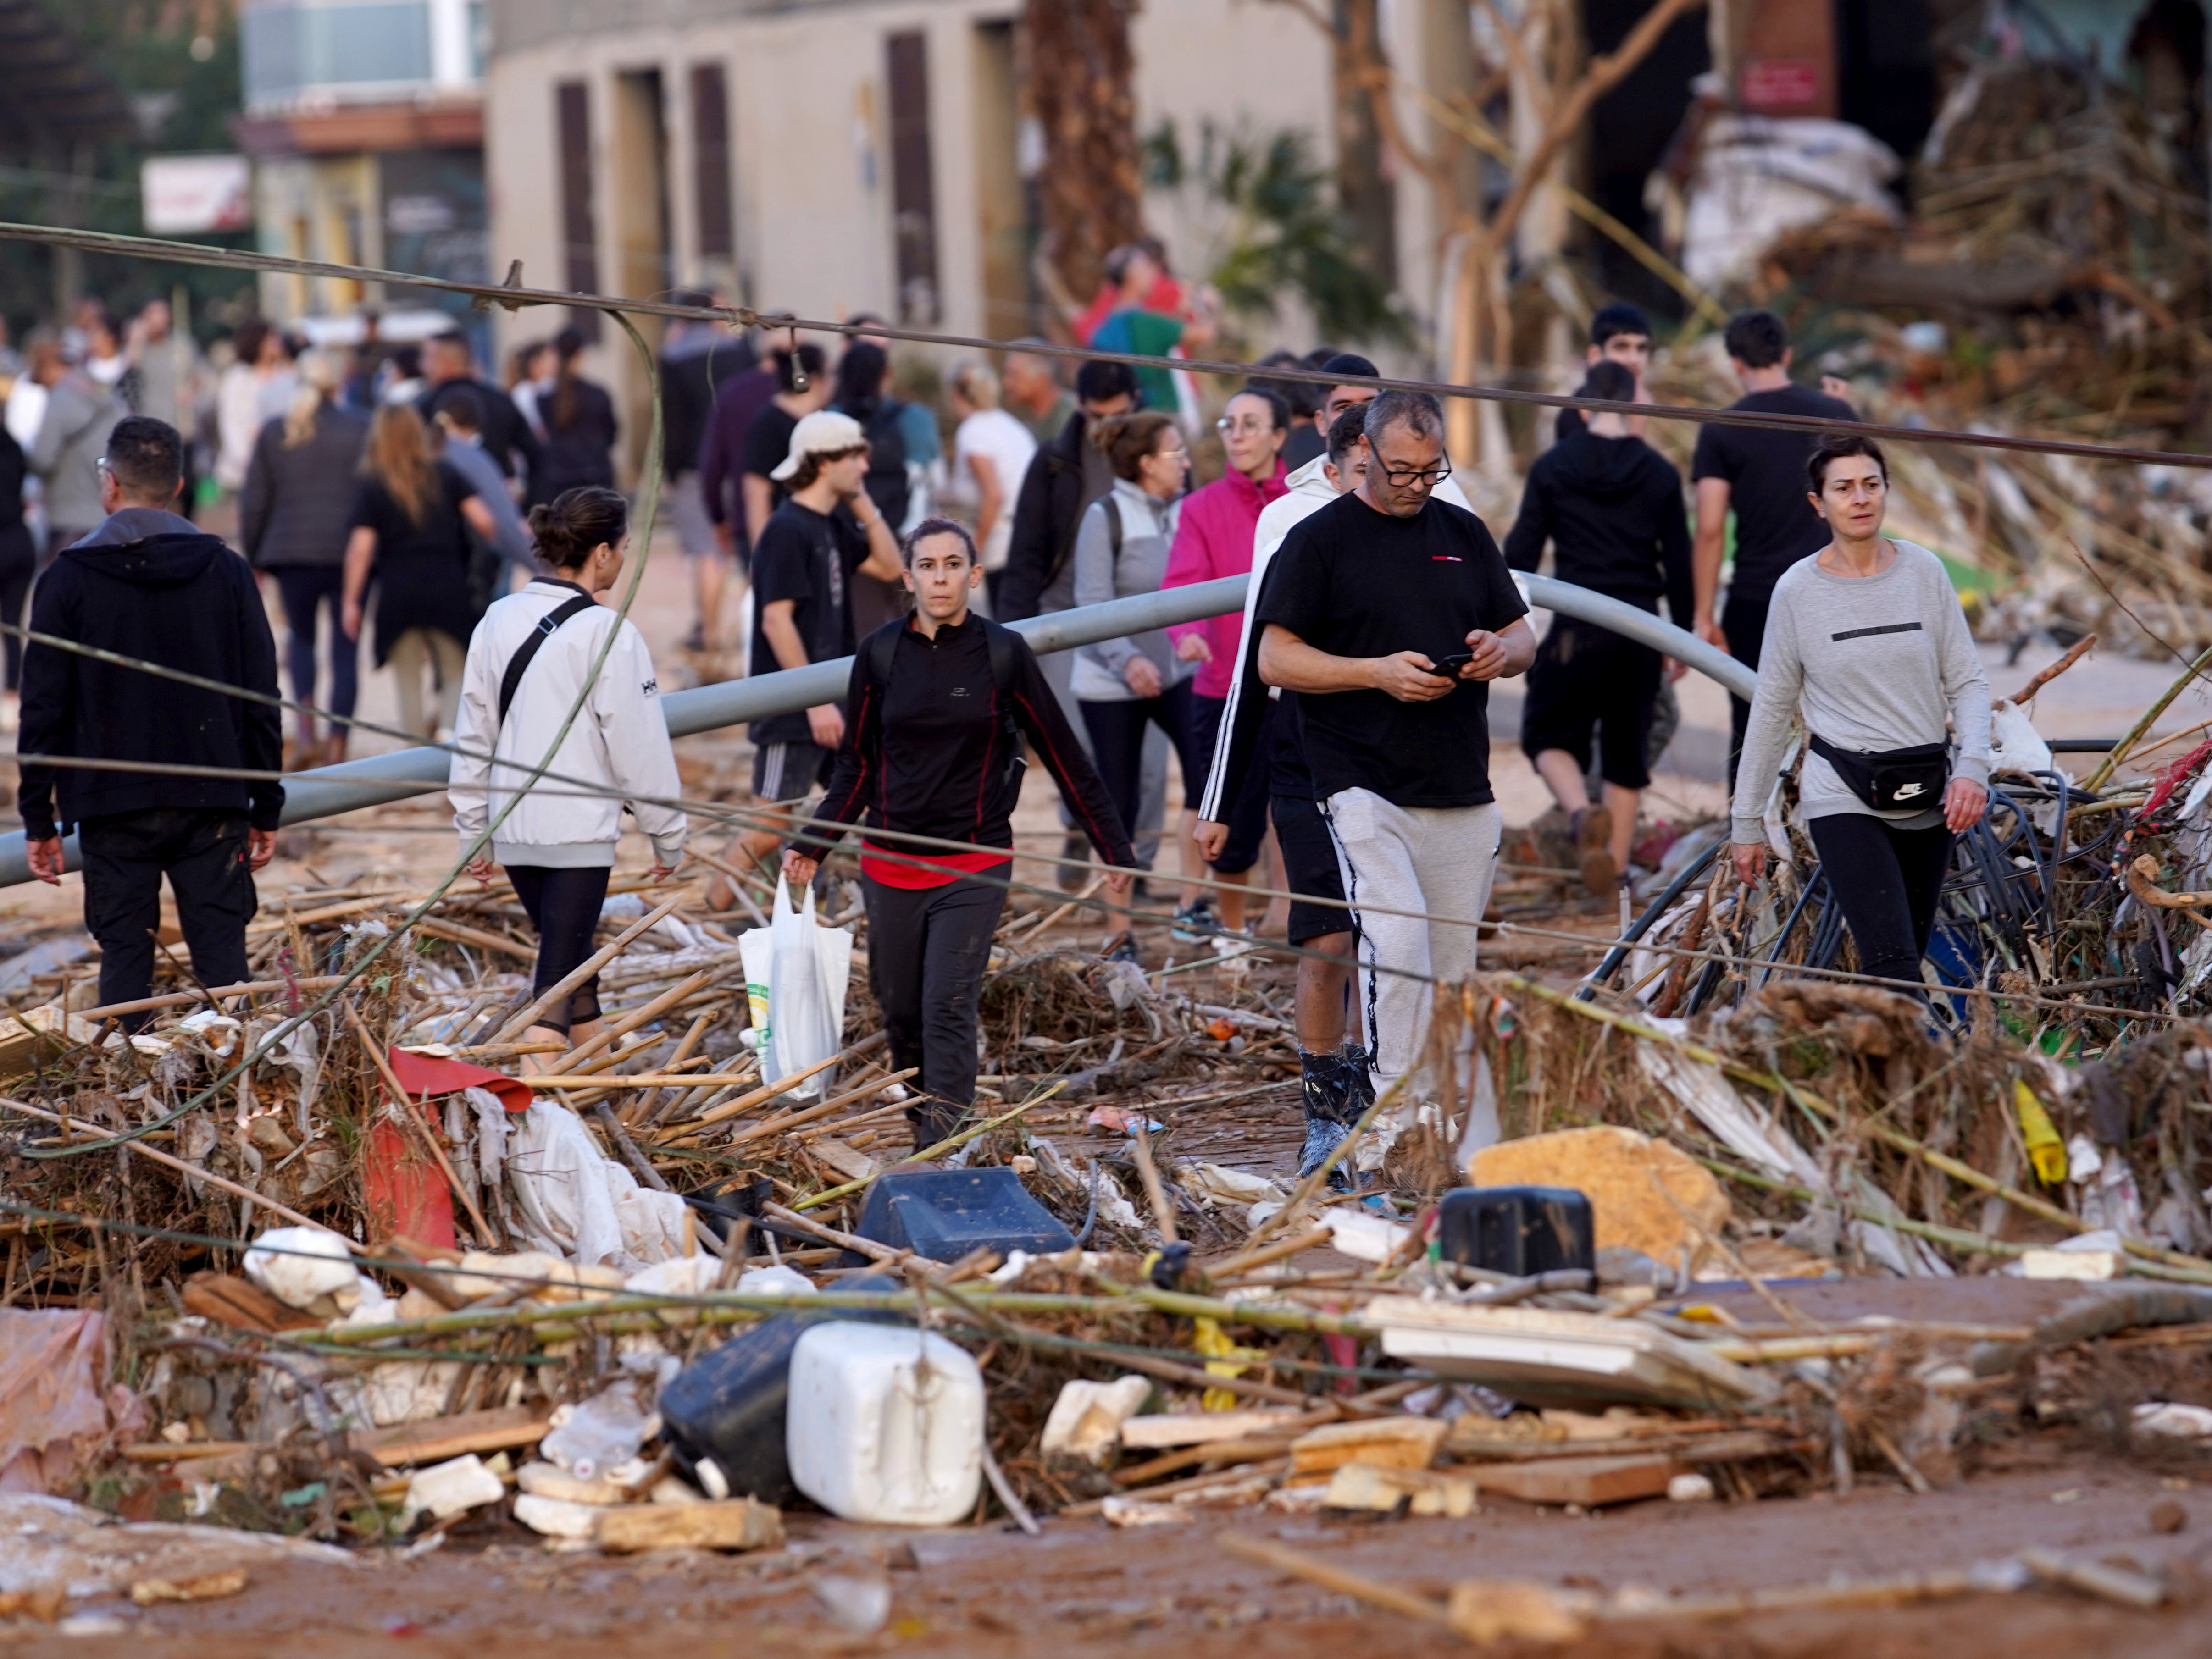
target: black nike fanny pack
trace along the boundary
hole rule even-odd
[[[1878,752],[1843,750],[1815,734],[1808,734],[1810,749],[1827,762],[1854,795],[1877,812],[1914,811],[1941,806],[1950,775],[1949,745],[1942,743]]]

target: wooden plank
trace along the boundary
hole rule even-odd
[[[1667,1455],[1557,1459],[1523,1464],[1485,1465],[1472,1472],[1480,1489],[1537,1504],[1573,1504],[1592,1507],[1663,1495],[1673,1475],[1683,1472],[1684,1463]]]
[[[602,1548],[611,1552],[627,1553],[663,1548],[695,1548],[740,1551],[781,1545],[784,1537],[780,1510],[748,1497],[716,1502],[666,1504],[635,1504],[605,1510],[599,1519],[595,1539]]]
[[[1121,1443],[1125,1449],[1158,1449],[1279,1435],[1302,1414],[1296,1412],[1257,1409],[1194,1414],[1135,1416],[1125,1421],[1121,1432]]]
[[[1334,1470],[1352,1462],[1393,1468],[1425,1469],[1431,1464],[1444,1438],[1449,1426],[1439,1419],[1403,1416],[1370,1420],[1331,1424],[1312,1429],[1291,1443],[1292,1468],[1299,1474]]]
[[[349,1437],[349,1444],[389,1468],[439,1462],[471,1453],[485,1453],[534,1444],[550,1431],[550,1421],[533,1407],[519,1406],[478,1411],[380,1430],[356,1430]]]
[[[187,1311],[231,1328],[267,1334],[319,1327],[326,1322],[313,1315],[289,1306],[241,1276],[202,1271],[187,1280],[181,1295]]]

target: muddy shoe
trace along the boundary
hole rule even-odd
[[[1306,1126],[1306,1133],[1298,1170],[1298,1179],[1304,1180],[1334,1152],[1349,1133],[1349,1125],[1310,1118]],[[1329,1185],[1340,1190],[1344,1188],[1346,1177],[1343,1170],[1340,1168],[1330,1172]]]
[[[1579,869],[1587,890],[1595,896],[1604,896],[1612,894],[1620,872],[1608,848],[1613,828],[1609,809],[1602,805],[1592,805],[1572,816],[1571,821]]]

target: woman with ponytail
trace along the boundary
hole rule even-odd
[[[613,402],[605,388],[578,374],[578,362],[586,346],[580,333],[568,328],[556,336],[554,349],[557,365],[550,388],[539,392],[536,407],[544,428],[542,463],[529,481],[529,498],[533,503],[546,504],[568,489],[585,487],[611,488],[615,482],[612,453],[619,433]]]
[[[240,501],[241,550],[251,564],[276,580],[285,616],[287,667],[295,701],[327,708],[332,719],[319,734],[316,716],[302,708],[295,716],[295,738],[286,746],[285,769],[337,763],[345,758],[349,729],[343,722],[354,713],[357,692],[357,651],[342,627],[343,572],[355,484],[368,428],[368,418],[335,403],[339,366],[325,353],[309,350],[297,361],[298,387],[286,415],[265,422],[256,440]],[[319,619],[328,611],[331,641],[327,697],[318,699]]]
[[[517,794],[520,796],[467,866],[478,880],[489,881],[495,864],[503,866],[540,938],[532,995],[541,997],[589,956],[628,805],[653,848],[652,879],[665,880],[681,858],[688,820],[673,802],[681,790],[649,652],[635,626],[598,601],[621,577],[628,548],[628,506],[611,489],[572,488],[530,513],[530,526],[545,574],[489,606],[469,643],[448,792],[465,854]],[[596,975],[541,1012],[526,1040],[586,1045],[599,1032],[600,1015]]]

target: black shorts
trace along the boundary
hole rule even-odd
[[[1287,938],[1292,945],[1304,945],[1318,937],[1353,931],[1351,912],[1341,906],[1315,902],[1328,899],[1343,900],[1344,891],[1335,843],[1317,805],[1309,797],[1276,794],[1271,802],[1278,842],[1282,852],[1289,891],[1307,896],[1293,898],[1290,904]]]
[[[1263,714],[1259,740],[1237,794],[1222,805],[1229,830],[1219,857],[1211,861],[1211,867],[1220,872],[1239,874],[1250,871],[1260,860],[1268,823],[1270,737],[1273,704],[1270,702]],[[1210,757],[1218,757],[1218,736],[1228,700],[1200,696],[1195,699],[1197,732],[1201,749]]]
[[[780,804],[803,801],[816,789],[826,787],[835,760],[835,752],[811,742],[787,742],[761,744],[756,750],[753,774],[753,796],[757,802]]]
[[[1521,746],[1531,761],[1544,750],[1565,750],[1585,773],[1589,766],[1594,726],[1599,730],[1601,778],[1614,787],[1641,790],[1650,781],[1644,750],[1664,662],[1659,653],[1607,630],[1559,617],[1547,635],[1528,674],[1522,723]]]

